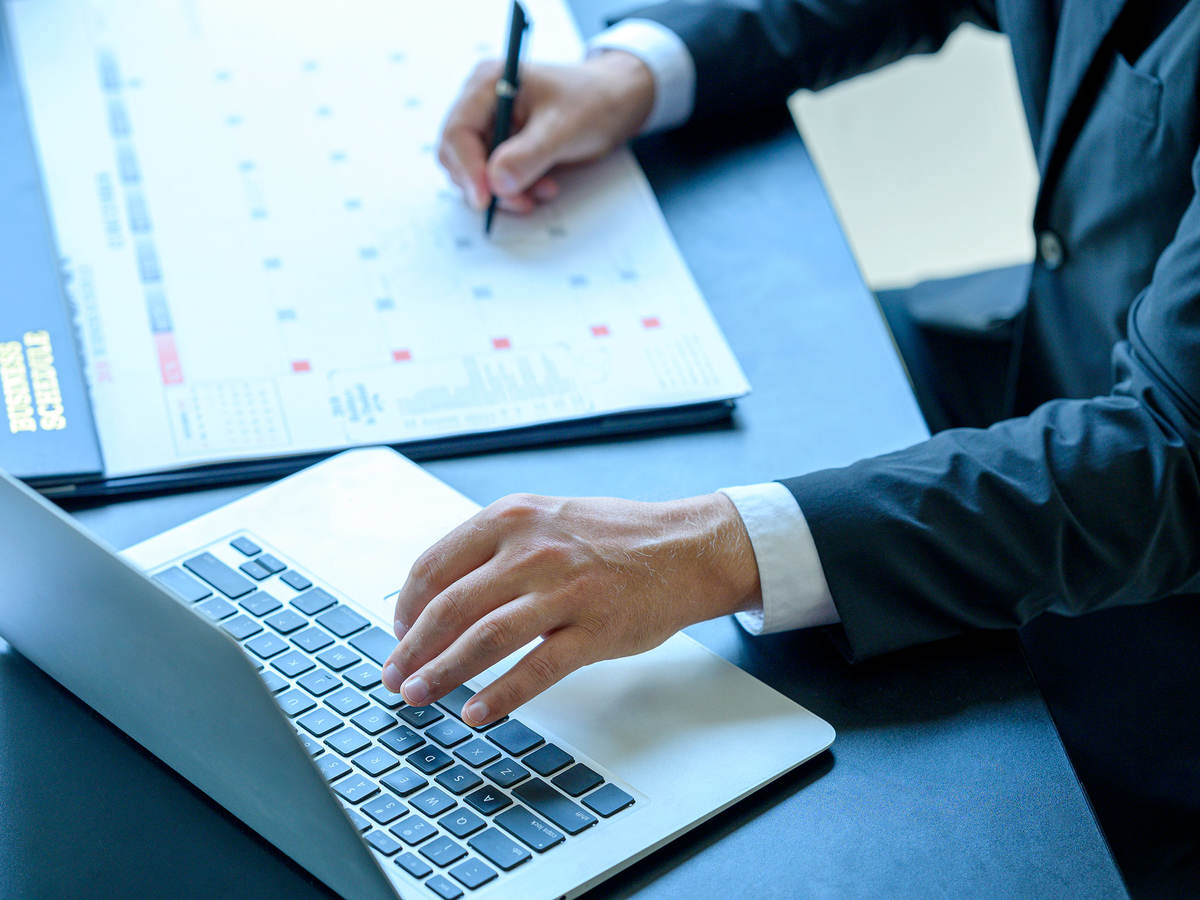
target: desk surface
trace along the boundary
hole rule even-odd
[[[1012,634],[980,635],[849,667],[820,632],[749,638],[729,619],[692,628],[692,635],[833,723],[839,733],[833,749],[609,881],[596,892],[609,896],[714,896],[769,896],[900,894],[1041,895],[1063,887],[1086,896],[1123,895],[1121,882]],[[858,276],[811,162],[783,117],[732,145],[695,133],[643,142],[638,151],[695,276],[755,387],[730,426],[439,461],[427,468],[481,503],[514,490],[661,498],[793,474],[918,440],[923,430],[873,305]],[[227,896],[324,896],[325,889],[10,650],[0,652],[0,896]],[[78,509],[79,519],[110,542],[124,547],[245,493],[240,487]],[[586,31],[594,31],[608,2],[575,2]]]

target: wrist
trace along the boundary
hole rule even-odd
[[[600,74],[600,82],[604,87],[605,113],[612,124],[612,130],[619,143],[629,139],[638,134],[653,109],[655,97],[655,82],[653,73],[647,64],[634,54],[623,50],[602,48],[587,59],[584,65]]]
[[[697,564],[691,597],[683,602],[690,607],[688,624],[756,608],[761,605],[761,588],[757,563],[750,537],[735,505],[721,492],[680,500],[678,512],[689,533],[687,553]]]

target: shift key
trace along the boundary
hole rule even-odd
[[[562,829],[570,835],[574,835],[596,823],[596,818],[542,780],[537,778],[532,778],[527,782],[512,789],[513,794],[535,811]]]
[[[198,555],[183,563],[184,567],[231,599],[236,599],[246,595],[255,590],[255,585],[211,554],[206,552]]]

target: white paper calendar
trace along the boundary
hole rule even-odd
[[[526,217],[500,215],[490,239],[435,162],[441,120],[475,61],[500,54],[508,8],[507,0],[258,0],[251,2],[71,0],[5,0],[70,296],[75,306],[106,474],[117,476],[229,461],[475,433],[738,397],[749,387],[683,263],[646,181],[628,151],[565,176],[561,198]],[[562,0],[528,0],[533,24],[526,59],[577,61],[581,43]]]

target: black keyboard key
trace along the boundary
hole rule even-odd
[[[517,805],[497,815],[494,820],[496,824],[536,851],[542,852],[560,843],[565,839],[563,835],[540,818],[521,806]]]
[[[383,785],[401,796],[405,797],[427,786],[429,781],[409,768],[402,768],[380,779]]]
[[[288,717],[293,718],[314,708],[315,704],[308,696],[297,690],[293,689],[276,696],[276,701]]]
[[[475,859],[469,859],[450,869],[449,874],[469,889],[475,889],[489,882],[497,877],[497,873],[485,864]]]
[[[443,787],[457,795],[460,795],[475,788],[484,782],[475,772],[464,765],[458,764],[444,771],[437,776],[435,780]]]
[[[308,653],[313,654],[333,644],[333,639],[321,629],[314,626],[291,636],[292,642]]]
[[[311,582],[301,574],[293,570],[289,570],[280,576],[282,581],[297,591],[303,591],[313,586]]]
[[[381,793],[380,795],[370,800],[361,807],[361,811],[380,825],[387,825],[407,814],[407,810],[399,799],[388,793]]]
[[[462,710],[468,700],[475,695],[475,691],[462,684],[453,690],[435,703],[457,718],[461,720],[462,716]]]
[[[304,734],[298,734],[299,737],[304,747],[310,756],[314,757],[318,756],[324,752],[324,748],[319,744],[308,736]]]
[[[418,727],[423,727],[444,718],[444,713],[432,706],[425,706],[421,707],[407,706],[398,710],[398,715],[411,725]]]
[[[603,777],[583,764],[576,764],[552,779],[552,784],[573,797],[577,797],[591,790],[603,782]]]
[[[359,775],[355,775],[338,782],[334,790],[349,803],[357,803],[375,795],[379,790],[375,784],[364,777]]]
[[[389,831],[409,846],[415,846],[438,832],[434,826],[418,816],[409,816],[396,825],[391,826]]]
[[[241,641],[263,631],[262,627],[255,621],[246,615],[239,615],[234,618],[229,619],[222,623],[221,628],[237,640]]]
[[[236,612],[236,607],[222,598],[215,596],[193,607],[211,621],[218,622],[231,616]]]
[[[262,679],[267,686],[271,693],[277,693],[288,687],[288,682],[275,673],[269,670],[265,670],[259,674]]]
[[[298,685],[313,695],[320,697],[336,689],[342,683],[336,676],[324,669],[317,669],[297,680]]]
[[[307,615],[313,616],[337,604],[337,599],[321,588],[312,588],[299,595],[291,601],[292,605]],[[290,572],[281,577],[286,581],[288,575],[295,574]]]
[[[340,727],[344,724],[340,718],[326,710],[318,708],[300,718],[298,722],[303,728],[315,737],[323,737]]]
[[[502,870],[509,871],[532,857],[528,850],[513,841],[495,828],[490,828],[468,840],[468,846]]]
[[[518,756],[544,743],[544,739],[519,721],[514,719],[500,725],[488,732],[487,737],[512,756]]]
[[[365,628],[370,624],[367,619],[355,611],[343,605],[338,605],[317,617],[317,622],[340,638],[345,638]],[[382,665],[383,660],[375,660]],[[362,647],[356,647],[361,653]]]
[[[332,782],[345,775],[351,771],[351,767],[343,761],[337,757],[332,755],[327,755],[317,761],[318,767],[328,782]]]
[[[359,752],[371,744],[369,739],[353,728],[346,727],[327,738],[325,744],[344,756],[350,756]]]
[[[485,815],[490,816],[512,804],[511,799],[494,787],[484,787],[466,796],[465,802],[472,807]]]
[[[583,799],[583,804],[601,816],[607,818],[635,803],[633,797],[610,782]]]
[[[378,707],[372,707],[352,717],[352,722],[368,734],[375,735],[395,725],[397,720],[389,713]]]
[[[431,746],[427,746],[406,757],[406,761],[425,774],[433,774],[450,765],[453,761],[450,756],[438,748]]]
[[[598,819],[540,779],[534,778],[512,789],[514,796],[569,834],[574,835],[596,823]]]
[[[239,601],[240,605],[253,615],[260,617],[280,609],[282,604],[274,597],[264,591],[257,591]]]
[[[265,623],[280,634],[289,634],[305,627],[308,623],[306,619],[291,610],[284,609],[264,619]]]
[[[425,883],[441,900],[456,900],[463,896],[463,891],[452,882],[440,875],[435,875]]]
[[[284,564],[275,557],[269,554],[263,554],[257,560],[258,563],[268,569],[273,575],[283,571],[287,568]]]
[[[376,777],[399,765],[399,760],[382,748],[373,746],[354,758],[353,762],[370,775]]]
[[[277,636],[269,632],[247,641],[244,645],[256,656],[262,659],[270,659],[287,649],[288,645]]]
[[[355,810],[345,807],[343,807],[354,826],[361,832],[365,832],[371,828],[371,824],[367,819],[360,815]]]
[[[396,853],[401,849],[401,845],[388,835],[383,832],[375,830],[366,835],[367,842],[375,849],[386,856],[390,856]]]
[[[456,837],[463,839],[483,828],[487,823],[479,816],[467,809],[457,809],[442,816],[438,823],[441,827]]]
[[[394,729],[379,737],[379,741],[390,749],[399,754],[404,754],[424,743],[422,736],[406,726],[400,725]]]
[[[261,548],[251,540],[245,537],[239,537],[230,542],[230,546],[237,550],[245,556],[251,557],[261,553]]]
[[[466,854],[465,848],[443,835],[425,844],[420,850],[420,854],[440,867],[445,867],[463,858]]]
[[[357,687],[363,690],[369,690],[381,684],[380,672],[378,668],[366,663],[364,663],[345,673],[343,677]]]
[[[522,763],[529,768],[542,775],[549,775],[574,762],[573,758],[555,744],[548,744],[524,757]]]
[[[529,772],[520,765],[507,757],[484,769],[484,774],[500,786],[507,788],[520,782],[529,777]]]
[[[154,580],[164,587],[181,600],[189,604],[198,602],[212,595],[212,591],[208,586],[193,578],[178,567],[172,567],[153,576]]]
[[[423,878],[432,872],[432,868],[423,860],[411,853],[406,853],[395,859],[396,864],[415,878]]]
[[[202,553],[183,563],[184,567],[229,598],[236,599],[250,593],[255,589],[254,584],[220,561],[210,553]]]
[[[335,671],[341,671],[359,662],[361,657],[343,645],[337,645],[321,652],[317,658],[322,664]]]
[[[409,800],[412,806],[431,818],[435,817],[457,805],[457,801],[449,795],[435,787],[430,787]]]
[[[275,658],[270,664],[288,678],[294,678],[314,668],[314,664],[309,658],[294,650]]]
[[[255,560],[250,560],[239,565],[239,570],[251,578],[256,581],[261,581],[271,576],[272,573],[265,567]]]
[[[500,755],[498,750],[491,744],[483,740],[477,738],[459,747],[454,751],[454,755],[471,765],[475,767],[483,766],[496,760]]]
[[[394,635],[377,626],[375,626],[349,640],[349,644],[357,650],[373,660],[382,667],[385,663],[399,642]],[[325,616],[318,618],[319,622],[339,634],[339,636],[345,636],[324,621],[327,616],[331,616],[340,610],[335,610]],[[341,612],[354,612],[344,607],[340,607]],[[344,622],[341,627],[346,627]]]
[[[446,718],[426,729],[426,734],[428,738],[447,748],[452,747],[471,737],[473,733],[469,728],[452,718]]]
[[[382,685],[370,693],[370,697],[380,704],[388,709],[393,710],[403,705],[405,703],[401,694],[392,692]]]
[[[358,692],[348,687],[346,687],[325,698],[325,703],[342,715],[349,715],[363,708],[368,705],[368,701]]]

